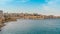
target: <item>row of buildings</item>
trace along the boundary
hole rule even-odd
[[[22,13],[3,13],[2,9],[1,11],[0,9],[0,20],[1,24],[2,22],[15,21],[17,19],[53,19],[60,18],[60,16],[48,15],[49,16],[40,14],[34,14]]]
[[[11,20],[22,19],[22,18],[27,19],[51,19],[60,18],[60,16],[48,15],[49,16],[40,14],[34,14],[22,13],[3,13],[2,9],[1,11],[0,9],[0,22],[3,18],[6,22],[6,20]]]
[[[60,16],[48,15],[49,16],[40,14],[34,14],[22,13],[3,13],[2,9],[1,11],[0,9],[0,28],[4,26],[5,24],[3,23],[11,21],[16,21],[18,19],[53,19],[60,18]]]
[[[4,13],[4,17],[7,18],[19,19],[23,19],[21,18],[26,19],[51,19],[60,18],[60,16],[48,15],[49,16],[40,14],[34,14],[22,13]]]

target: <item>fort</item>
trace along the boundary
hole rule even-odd
[[[55,19],[60,18],[60,16],[48,15],[49,16],[40,14],[32,13],[34,14],[22,13],[3,13],[2,9],[1,11],[0,9],[0,29],[4,26],[6,25],[4,23],[12,21],[17,21],[17,19]]]

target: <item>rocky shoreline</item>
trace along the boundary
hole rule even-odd
[[[31,14],[19,13],[4,13],[0,15],[0,30],[1,32],[1,28],[6,25],[4,23],[12,21],[17,21],[17,19],[57,19],[58,18],[59,20],[60,16],[48,15],[49,16],[38,14]]]

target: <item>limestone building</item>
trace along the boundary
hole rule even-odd
[[[3,12],[4,11],[0,10],[0,17],[3,17]]]
[[[4,15],[2,10],[0,10],[0,23],[1,23],[5,20]]]

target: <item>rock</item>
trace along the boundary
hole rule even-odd
[[[1,32],[1,28],[0,30]]]

